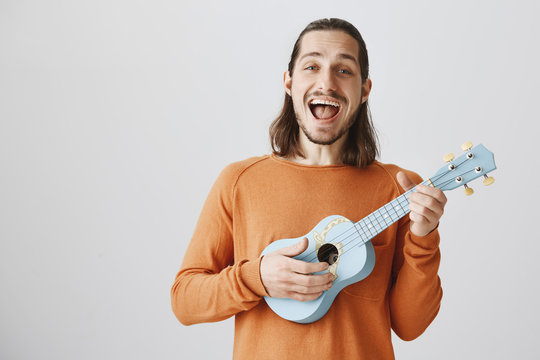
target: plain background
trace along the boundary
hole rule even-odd
[[[460,155],[462,142],[482,143],[493,152],[499,169],[493,173],[495,184],[485,188],[479,180],[471,184],[477,193],[467,198],[460,189],[447,193],[449,200],[440,228],[442,259],[440,271],[445,296],[439,315],[425,333],[413,342],[394,341],[397,359],[538,359],[539,236],[534,224],[538,221],[538,128],[540,6],[538,1],[241,1],[4,1],[0,2],[0,359],[228,359],[232,355],[233,320],[187,327],[178,323],[170,309],[169,289],[178,270],[206,195],[221,169],[230,162],[270,152],[267,127],[279,111],[283,97],[282,78],[296,37],[310,21],[324,17],[341,17],[355,24],[363,35],[369,50],[373,88],[370,100],[372,114],[381,139],[383,162],[396,163],[428,177],[443,165],[442,156],[450,151]]]

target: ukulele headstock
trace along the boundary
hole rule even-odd
[[[468,142],[461,147],[466,152],[457,158],[451,153],[444,156],[444,160],[448,164],[444,166],[430,178],[432,185],[444,191],[454,189],[460,186],[465,186],[465,195],[470,195],[474,193],[473,189],[467,186],[469,182],[483,176],[484,178],[484,185],[491,185],[494,181],[493,177],[488,176],[488,172],[495,170],[496,166],[494,160],[494,154],[488,150],[481,144],[474,147]]]

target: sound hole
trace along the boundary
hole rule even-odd
[[[320,262],[326,262],[330,265],[334,264],[338,259],[338,249],[333,244],[327,243],[326,243],[319,248],[318,253],[318,258]]]

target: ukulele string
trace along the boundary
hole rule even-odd
[[[353,238],[340,247],[343,251],[340,256],[353,249],[357,245],[355,244],[347,250],[344,250],[349,244],[359,239],[362,241],[361,247],[394,223],[395,221],[390,224],[385,224],[386,226],[379,232],[377,232],[374,235],[368,227],[371,236],[364,234],[368,240],[364,240],[359,233],[354,222],[352,227],[342,233],[337,235],[333,240],[334,243],[338,243],[344,241],[352,236]],[[438,187],[445,186],[455,180],[451,179],[439,184],[435,185],[439,178],[447,175],[451,170],[433,177],[431,180],[434,187]],[[310,252],[303,257],[297,259],[308,262],[312,262],[319,258],[316,250]],[[330,248],[321,253],[320,257],[323,258],[334,250]],[[416,186],[399,196],[405,196],[414,191]],[[454,164],[456,169],[469,159],[464,159],[460,164]],[[338,237],[345,236],[347,232],[352,232],[344,238],[338,241]],[[462,176],[474,170],[469,170],[457,176]],[[408,209],[400,218],[409,213]],[[377,218],[374,219],[378,222]],[[381,224],[378,225],[382,228]]]
[[[387,226],[379,232],[373,227],[374,231],[372,232],[371,228],[366,228],[370,233],[363,232],[367,240],[362,239],[358,229],[356,227],[357,223],[353,223],[353,226],[341,233],[337,235],[333,238],[333,243],[338,243],[343,241],[353,236],[353,238],[341,246],[343,250],[344,248],[352,242],[355,242],[358,238],[364,243],[369,241],[389,226],[393,224],[386,224]],[[310,252],[303,257],[297,259],[303,261],[312,262],[319,258],[317,250]],[[323,258],[330,253],[334,249],[330,248],[331,249],[326,250],[321,253],[321,258]],[[407,191],[400,196],[405,196],[414,191],[415,187]],[[350,233],[343,239],[338,239],[348,233]],[[407,214],[409,210],[401,209],[406,212],[403,215],[403,216]],[[382,226],[379,222],[379,225],[382,229]],[[341,254],[343,255],[348,249]],[[361,221],[368,217],[364,217]],[[354,243],[352,249],[355,245]]]
[[[456,180],[454,179],[449,179],[437,185],[440,186],[445,186],[454,181]],[[351,250],[353,250],[356,245],[357,244],[353,244],[353,246],[346,250],[344,250],[340,256],[343,255]],[[362,240],[360,235],[357,236],[363,241],[357,246],[362,247],[360,246],[365,246],[367,242],[367,241]],[[473,170],[469,170],[457,176],[462,176],[470,172],[474,171],[474,168]],[[350,240],[347,244],[343,245],[342,249],[345,249],[346,245],[350,243],[351,242]],[[376,236],[371,237],[368,241],[369,241],[379,234],[374,235]],[[409,212],[408,210],[407,213]],[[357,239],[352,239],[355,240]],[[311,260],[312,261],[315,259]]]
[[[373,226],[374,233],[369,227],[365,229],[370,232],[366,235],[366,231],[361,232],[365,235],[366,240],[363,239],[360,233],[355,224],[349,229],[335,237],[332,242],[337,243],[342,241],[352,236],[354,237],[344,244],[343,244],[341,248],[343,251],[340,256],[353,249],[357,246],[363,246],[385,230],[390,226],[396,222],[397,220],[389,224],[384,224],[387,225],[383,228],[380,223],[381,231],[377,231]],[[319,258],[317,251],[312,251],[306,257],[311,257],[310,259],[303,261],[312,262]],[[330,248],[323,251],[320,257],[324,258],[331,253],[334,249]],[[350,231],[351,230],[353,232],[344,239],[340,241],[337,241],[337,238]],[[409,212],[409,210],[402,209],[404,213],[398,220]],[[401,195],[407,195],[415,189],[413,188]],[[346,247],[352,243],[352,245],[349,249],[345,250]],[[356,242],[359,238],[361,241],[360,243]],[[312,258],[313,254],[316,256]]]
[[[353,238],[342,245],[342,249],[345,249],[350,243],[354,242],[359,238],[364,244],[369,241],[395,222],[389,224],[385,223],[383,229],[383,225],[379,224],[382,230],[378,232],[375,227],[371,227],[375,230],[373,231],[368,227],[366,228],[369,233],[363,232],[366,238],[366,240],[363,239],[359,231],[356,227],[357,223],[353,223],[351,227],[340,234],[336,235],[332,242],[335,243],[343,242],[344,241],[352,236]],[[319,258],[317,250],[308,253],[302,258],[297,259],[309,262],[313,262],[314,260]],[[331,253],[334,249],[330,248],[322,252],[320,257],[323,258]],[[399,197],[404,196],[414,191],[415,187],[407,191]],[[409,211],[402,208],[405,212],[402,216],[406,215]],[[351,232],[343,239],[339,239],[340,237],[345,236],[345,234]],[[344,250],[341,255],[342,255],[349,250]],[[356,244],[355,242],[351,248],[352,249]],[[367,218],[365,216],[362,220]],[[374,219],[378,222],[377,218]]]
[[[358,235],[357,238],[350,241],[342,246],[342,249],[345,249],[349,243],[350,244],[353,241],[358,239],[359,237],[362,242],[359,246],[363,246],[365,245],[367,241],[364,241],[360,235]],[[437,184],[436,187],[443,187],[456,180],[454,179],[451,179],[447,180]],[[437,177],[438,178],[445,176],[448,172],[447,173],[441,174],[438,176],[433,178],[432,181],[434,184],[438,181]],[[356,245],[357,244],[353,244],[353,246],[348,249],[343,251],[341,255],[343,255],[347,252],[353,249]],[[470,170],[463,172],[459,175],[457,176],[463,176],[475,170],[473,169],[474,170]],[[368,239],[368,241],[369,241],[379,234],[380,232]],[[414,187],[404,194],[404,195],[414,190]],[[459,165],[463,164],[466,160],[456,166],[456,170]],[[407,214],[409,211],[403,215],[403,216]],[[385,230],[386,228],[381,231],[381,232]],[[310,260],[313,261],[314,259]]]
[[[374,232],[369,228],[366,229],[370,232],[368,234],[364,233],[366,240],[362,239],[356,226],[357,223],[353,223],[353,226],[341,233],[337,235],[333,239],[333,243],[341,242],[351,237],[352,236],[357,235],[357,237],[345,243],[342,247],[343,248],[352,242],[360,238],[364,242],[369,241],[380,233],[373,227]],[[299,260],[311,262],[318,258],[318,254],[317,249],[306,254],[301,258],[296,258]],[[400,197],[405,196],[414,191],[415,187],[403,193]],[[321,252],[321,257],[324,255],[328,255],[333,249],[329,249]],[[360,220],[359,222],[363,220],[368,218],[372,213]],[[389,224],[385,224],[386,226],[381,232],[393,223]],[[345,236],[344,240],[339,238]],[[382,228],[383,227],[379,222],[379,226]],[[379,210],[385,206],[375,210],[375,211]],[[404,215],[409,211],[407,210],[403,215]],[[406,210],[402,208],[403,212]],[[345,234],[350,233],[347,235]]]
[[[359,247],[363,246],[369,241],[379,234],[380,233],[377,233],[366,241],[364,241],[360,235],[357,235],[357,237],[348,242],[342,246],[343,251],[341,255],[340,256],[344,255],[346,253],[355,248],[356,244],[352,244],[354,245],[349,248],[350,249],[344,250],[347,246],[349,244],[353,241],[359,239],[363,242],[358,245]],[[456,181],[454,179],[450,179],[438,184],[437,183],[437,187],[445,186],[454,181]],[[470,172],[474,171],[474,168],[473,170],[469,170],[464,172],[457,176],[462,176]],[[439,178],[446,175],[447,174],[440,174]],[[316,259],[318,257],[315,257],[308,262],[310,262]],[[413,188],[408,191],[409,193],[415,189]],[[326,255],[327,250],[322,254]],[[437,180],[432,181],[435,183]],[[386,228],[381,231],[381,232],[385,230]],[[463,162],[459,164],[460,166]],[[403,216],[406,215],[405,213]],[[353,234],[355,234],[354,231]],[[404,193],[405,194],[408,192]],[[409,212],[408,210],[407,213]]]
[[[359,231],[355,225],[359,223],[354,223],[353,226],[343,232],[343,233],[336,235],[332,242],[335,243],[341,242],[352,236],[353,238],[341,246],[343,250],[344,248],[352,242],[355,242],[358,238],[364,243],[369,241],[395,222],[389,224],[385,222],[383,226],[376,217],[375,218],[382,230],[378,232],[375,227],[370,228],[366,226],[367,234],[365,230],[363,233],[366,238],[366,240],[363,239]],[[317,250],[308,253],[302,258],[297,259],[309,262],[313,262],[314,260],[319,258]],[[330,248],[328,250],[324,250],[321,254],[321,258],[323,258],[330,253],[334,249]],[[414,187],[403,193],[400,197],[405,196],[405,197],[409,194],[414,191],[416,187]],[[409,211],[405,209],[398,203],[404,212],[403,216],[407,214]],[[339,239],[339,238],[349,232],[351,233],[344,238],[346,239]],[[375,210],[376,211],[381,209],[385,207],[384,206],[376,210]],[[369,217],[368,216],[363,218],[361,221]],[[442,174],[437,177],[444,176],[444,174]],[[344,250],[343,254],[349,250]],[[356,246],[356,242],[352,247]],[[422,182],[425,183],[426,181]]]

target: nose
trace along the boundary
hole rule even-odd
[[[335,75],[332,69],[330,68],[324,68],[326,69],[320,71],[318,81],[317,88],[322,91],[326,92],[331,91],[335,91],[336,89],[336,82]]]

